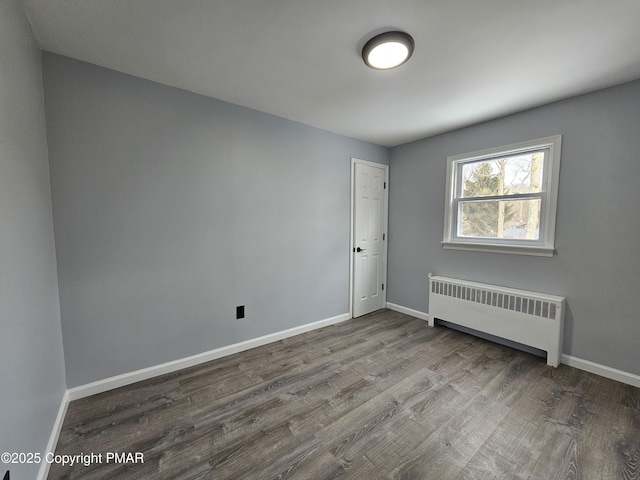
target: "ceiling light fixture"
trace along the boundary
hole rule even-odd
[[[412,37],[406,33],[398,31],[392,31],[377,35],[369,40],[364,46],[362,52],[362,57],[366,65],[373,69],[386,70],[395,68],[405,63],[412,55],[414,48],[414,42]]]

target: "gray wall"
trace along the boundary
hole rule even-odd
[[[45,94],[62,323],[69,388],[348,312],[350,157],[388,164],[390,150],[237,106],[51,54],[44,54]],[[235,305],[246,305],[246,319],[235,320]]]
[[[390,213],[388,301],[428,313],[427,275],[431,273],[567,296],[568,307],[565,330],[564,353],[636,374],[640,374],[640,325],[638,313],[638,288],[640,284],[640,214],[640,82],[633,82],[395,148],[391,152],[390,183]],[[447,156],[548,136],[563,134],[556,240],[557,255],[551,258],[446,250],[441,247],[444,213],[445,168]]]
[[[1,0],[0,5],[0,317],[2,345],[0,349],[0,452],[44,452],[65,388],[64,364],[61,332],[47,155],[40,53],[31,34],[30,27],[17,0]],[[39,465],[11,465],[12,478],[35,478]],[[10,467],[0,463],[0,477]]]

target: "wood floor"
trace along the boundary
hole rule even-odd
[[[70,403],[56,453],[63,454],[122,452],[144,452],[144,463],[79,465],[72,467],[51,466],[49,479],[336,479],[569,479],[640,479],[640,389],[562,365],[557,369],[546,366],[543,359],[441,327],[429,328],[424,321],[384,309],[377,313],[220,359],[203,365]]]

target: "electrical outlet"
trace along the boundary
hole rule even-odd
[[[236,307],[236,319],[241,319],[245,318],[245,306],[243,305]]]

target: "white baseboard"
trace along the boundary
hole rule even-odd
[[[105,379],[65,390],[61,402],[45,452],[54,452],[57,445],[66,413],[70,401],[75,400],[147,379],[193,366],[276,341],[345,321],[351,318],[350,314],[346,313],[337,316],[245,341],[230,345],[192,356]],[[39,480],[46,480],[51,465],[43,460],[37,478]]]
[[[606,366],[587,360],[582,359],[566,354],[562,354],[560,363],[614,380],[636,387],[640,388],[640,376]],[[415,310],[399,305],[387,302],[386,308],[418,318],[428,321],[431,326],[433,326],[428,313]]]
[[[69,390],[66,390],[62,397],[60,406],[45,451],[43,455],[49,452],[54,452],[58,442],[62,427],[66,414],[70,399],[69,398]],[[39,480],[46,480],[50,469],[50,464],[42,459],[37,478]]]
[[[569,355],[563,354],[561,358],[561,363],[592,373],[614,380],[633,386],[640,388],[640,376],[606,366],[587,360],[582,359]]]
[[[337,316],[245,341],[151,367],[112,377],[66,390],[62,398],[58,413],[47,445],[46,452],[54,452],[57,444],[67,410],[70,401],[82,398],[164,374],[183,369],[266,344],[331,325],[343,322],[351,318],[350,314],[346,313]],[[561,363],[623,383],[640,388],[640,376],[595,363],[566,354],[562,354]],[[387,302],[386,308],[430,322],[428,313]],[[42,461],[37,480],[47,480],[50,464]]]
[[[636,387],[640,388],[640,376],[603,365],[566,354],[562,354],[560,363],[614,380]],[[418,318],[428,321],[431,326],[433,326],[428,313],[423,312],[392,303],[386,302],[386,308]]]
[[[79,399],[161,375],[197,365],[226,356],[270,343],[293,336],[345,321],[352,317],[349,313],[344,314],[259,337],[173,361],[104,379],[67,390],[68,401]]]
[[[427,313],[416,310],[389,302],[386,302],[386,308],[395,311],[408,315],[427,321],[432,326],[430,321],[429,314]]]

